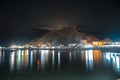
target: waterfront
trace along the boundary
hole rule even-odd
[[[68,50],[70,49],[64,50],[42,50],[36,49],[32,50],[28,49],[23,49],[25,50],[0,50],[0,76],[1,80],[41,80],[39,79],[46,80],[64,80],[68,79],[73,80],[116,80],[120,78],[120,52],[112,52],[106,51],[108,52],[102,52],[99,50]]]

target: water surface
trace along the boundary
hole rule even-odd
[[[99,50],[30,50],[26,49],[28,50],[0,50],[0,80],[42,80],[69,80],[67,79],[72,80],[116,80],[120,78],[120,53],[118,52],[102,52]]]

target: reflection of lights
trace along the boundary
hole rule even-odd
[[[86,51],[82,50],[80,55],[81,57],[82,62],[84,62],[86,58],[85,57],[85,52]]]
[[[60,68],[60,50],[58,53],[58,68]]]
[[[0,48],[1,49],[2,49],[1,45]]]
[[[26,64],[28,67],[29,55],[29,50],[27,48],[26,53],[27,55],[26,60]]]
[[[94,63],[96,64],[97,63],[98,64],[102,57],[102,52],[101,54],[100,50],[95,50],[93,51],[94,57]]]
[[[45,50],[45,53],[48,54],[49,50]]]
[[[71,52],[69,52],[69,62],[71,62]]]
[[[45,63],[45,58],[44,60],[45,57],[44,52],[41,52],[41,67],[44,71]]]
[[[48,62],[48,54],[49,50],[41,50],[41,67],[44,71],[45,64],[45,61]]]
[[[93,50],[87,50],[86,53],[86,66],[88,70],[92,70],[93,68]]]
[[[15,59],[15,52],[13,51],[10,55],[10,69],[12,72],[14,68],[14,64],[15,62],[14,63]]]
[[[107,53],[103,53],[105,54],[105,58],[108,62],[108,63],[112,64],[114,69],[115,69],[115,71],[120,73],[120,57],[119,59],[120,54],[118,53],[113,53],[105,52]]]
[[[48,63],[48,56],[49,56],[47,52],[46,54],[46,63]]]
[[[3,49],[3,51],[2,54],[3,52],[2,59],[2,63],[4,63],[5,51]]]
[[[54,62],[55,64],[54,60],[55,56],[54,55],[54,49],[52,52],[52,65],[54,69]]]
[[[74,60],[76,60],[76,51],[74,51]]]
[[[48,50],[41,50],[41,53],[46,53],[46,54],[50,51]]]
[[[31,51],[30,60],[30,65],[32,69],[33,63],[33,51]]]
[[[23,59],[24,63],[24,67],[26,67],[26,49],[24,52],[24,58]]]
[[[110,61],[111,55],[111,53],[106,53],[106,58],[109,62]]]
[[[40,70],[40,60],[38,58],[37,63],[37,70]]]
[[[21,58],[20,60],[21,54],[21,50],[18,50],[17,55],[16,66],[17,64],[17,70],[20,70],[21,63],[20,65],[21,61]]]
[[[21,65],[23,68],[24,62],[24,51],[23,49],[21,55],[22,53],[21,57],[22,55],[21,60]]]
[[[34,51],[33,49],[33,53],[37,53],[37,52],[36,48]]]
[[[114,68],[115,66],[116,71],[120,73],[120,60],[119,56],[116,56],[115,59]]]
[[[24,50],[24,56],[23,54],[24,58],[23,59],[24,63],[24,67],[27,68],[28,64],[29,54],[29,50],[27,49],[28,50]]]
[[[0,65],[2,61],[2,50],[0,50]]]
[[[116,56],[116,64],[118,66],[116,66],[118,70],[120,67],[120,61],[118,56]]]
[[[45,50],[41,50],[41,53],[45,53]]]

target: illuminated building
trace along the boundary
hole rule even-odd
[[[43,46],[43,43],[39,42],[41,43],[37,43],[36,46],[39,47]]]
[[[81,40],[81,44],[87,44],[89,42],[86,40]]]
[[[92,44],[93,46],[97,46],[100,47],[106,44],[110,43],[111,42],[101,41],[93,41]]]
[[[30,47],[30,44],[25,44],[24,46],[26,47]]]
[[[83,43],[86,44],[88,43],[87,40],[83,40]]]

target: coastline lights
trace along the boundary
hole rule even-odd
[[[94,46],[90,44],[86,44],[86,45],[81,46],[84,48],[92,48]]]
[[[10,48],[24,48],[24,46],[16,45],[11,45]]]
[[[17,48],[17,45],[11,45],[10,48]]]

